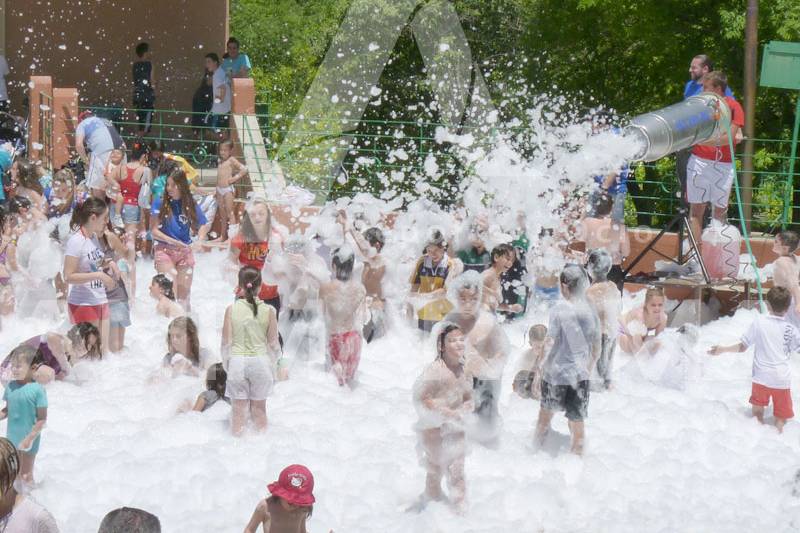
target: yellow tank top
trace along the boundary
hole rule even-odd
[[[252,306],[244,299],[238,299],[233,305],[231,314],[232,330],[232,341],[231,356],[267,356],[267,337],[270,315],[273,311],[271,307],[259,300],[257,302],[258,314],[254,316]]]

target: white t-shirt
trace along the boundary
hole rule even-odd
[[[82,231],[77,231],[70,236],[65,248],[65,256],[78,258],[79,262],[77,272],[84,273],[97,272],[101,270],[102,262],[105,255],[96,237],[89,238],[85,237]],[[107,303],[107,298],[105,288],[102,282],[97,279],[87,283],[71,285],[67,301],[73,305],[99,305]]]
[[[791,370],[789,362],[791,354],[800,348],[800,332],[784,318],[772,315],[758,315],[740,341],[747,347],[754,347],[754,354],[752,376],[753,382],[768,387],[778,389],[789,389],[791,382]]]
[[[7,101],[8,99],[7,87],[5,77],[10,73],[7,61],[4,55],[0,55],[0,101]]]
[[[231,108],[231,85],[227,75],[224,69],[220,67],[214,72],[212,81],[214,100],[212,105],[211,112],[215,114],[226,114],[230,112]],[[219,96],[222,87],[226,88],[224,98],[220,99]]]

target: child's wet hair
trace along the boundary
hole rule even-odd
[[[226,388],[227,374],[222,364],[223,363],[216,363],[211,365],[207,371],[206,378],[206,386],[207,390],[214,390],[220,398],[224,397]]]
[[[646,304],[656,297],[665,298],[664,289],[661,287],[649,287],[645,293],[645,298],[644,302]]]
[[[355,260],[353,251],[347,247],[337,248],[333,253],[332,258],[332,263],[334,274],[337,280],[342,281],[348,281],[351,279]]]
[[[166,275],[162,274],[158,274],[152,278],[152,283],[156,284],[167,298],[175,302],[175,295],[173,289],[173,282]]]
[[[254,267],[248,266],[243,266],[238,273],[238,285],[240,290],[244,294],[245,298],[252,308],[253,316],[256,317],[258,313],[258,302],[257,297],[261,289],[262,279],[260,271]]]
[[[504,243],[497,246],[492,249],[491,254],[491,263],[493,266],[498,258],[511,255],[510,256],[514,257],[515,253],[514,248],[509,244]]]
[[[788,252],[791,254],[795,252],[800,244],[800,236],[796,232],[789,230],[781,232],[778,236],[780,243],[788,248]]]
[[[445,344],[446,339],[448,335],[452,332],[457,330],[462,331],[460,327],[454,323],[446,322],[441,325],[437,334],[436,338],[436,342],[437,358],[442,358],[444,354]]]
[[[372,227],[363,232],[363,236],[368,243],[372,246],[376,248],[379,253],[382,250],[385,244],[385,238],[382,231],[376,227]]]
[[[593,281],[601,281],[607,279],[607,276],[612,266],[612,259],[607,250],[600,248],[590,251],[587,261],[587,266],[590,276]]]
[[[12,442],[6,438],[0,437],[0,495],[5,496],[12,487],[19,473],[20,465],[20,459],[18,451]]]
[[[613,206],[613,198],[606,192],[602,192],[599,197],[596,201],[594,208],[595,215],[598,217],[604,217],[610,214],[612,210]]]
[[[535,324],[529,329],[528,333],[529,341],[532,342],[540,342],[545,340],[548,331],[547,327],[543,324]]]
[[[102,351],[101,338],[99,330],[96,326],[89,322],[81,322],[74,326],[67,332],[67,336],[74,346],[81,346],[87,350],[86,357],[93,359],[102,359]],[[88,348],[88,344],[91,337],[94,337],[95,341],[91,348]]]
[[[792,297],[790,291],[784,287],[772,287],[769,291],[766,296],[767,301],[773,313],[780,315],[785,314],[791,303]]]
[[[9,357],[12,362],[17,361],[24,362],[27,366],[32,367],[37,361],[37,356],[40,355],[37,349],[27,344],[21,344],[12,350]]]

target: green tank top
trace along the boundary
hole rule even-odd
[[[254,317],[252,306],[244,299],[238,299],[233,305],[231,314],[232,330],[232,341],[231,356],[267,356],[267,334],[270,316],[272,309],[266,304],[259,300],[257,302],[258,312]]]

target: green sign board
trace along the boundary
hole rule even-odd
[[[760,86],[788,89],[800,90],[800,43],[771,41],[764,48],[760,81]]]

